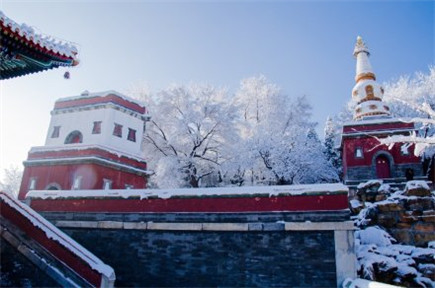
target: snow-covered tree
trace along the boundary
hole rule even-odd
[[[415,143],[415,155],[423,155],[427,157],[432,157],[435,153],[435,66],[429,68],[429,73],[415,73],[412,77],[408,76],[401,76],[398,80],[384,84],[385,90],[384,100],[391,106],[394,115],[406,121],[414,122],[419,130],[418,133],[408,136],[395,135],[381,140],[382,143],[392,145],[398,142]]]
[[[311,163],[320,162],[326,162],[320,141],[314,141],[307,143],[307,132],[314,128],[316,124],[311,121],[311,107],[305,96],[293,99],[282,93],[276,85],[269,82],[263,75],[242,80],[240,88],[236,95],[236,101],[241,108],[242,118],[241,128],[243,141],[239,149],[239,165],[238,170],[250,185],[308,183],[327,181],[335,181],[336,177],[329,177],[333,166],[329,166],[328,176],[319,173]],[[308,180],[307,175],[313,176]]]
[[[2,191],[11,195],[15,197],[17,196],[20,188],[22,177],[23,171],[17,167],[12,165],[9,169],[4,169],[4,177],[3,181],[0,181],[0,191]]]
[[[328,116],[325,124],[324,133],[324,145],[325,149],[324,151],[326,160],[330,162],[333,167],[335,168],[338,175],[341,175],[342,171],[342,164],[341,155],[340,151],[338,147],[340,139],[337,135],[339,135],[341,131],[336,131],[339,130],[336,125],[333,121],[331,117]]]
[[[148,123],[144,141],[144,151],[151,169],[156,173],[154,180],[159,187],[198,187],[206,185],[213,186],[217,183],[201,183],[205,178],[220,175],[220,166],[227,161],[232,158],[232,145],[237,142],[237,130],[235,124],[237,109],[233,104],[226,90],[216,88],[206,85],[196,85],[192,84],[188,86],[174,85],[160,92],[155,99],[151,96],[145,99],[152,116],[152,120]]]
[[[326,183],[337,182],[339,181],[338,172],[327,159],[324,154],[324,148],[314,128],[308,129],[308,131],[304,142],[300,143],[301,150],[297,158],[289,160],[299,166],[298,173],[295,173],[295,177],[294,182],[306,184],[319,183]],[[293,161],[297,159],[300,161]]]

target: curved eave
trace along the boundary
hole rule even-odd
[[[70,43],[65,42],[54,39],[53,37],[40,34],[34,32],[33,28],[32,28],[25,24],[19,24],[9,18],[0,11],[0,28],[5,35],[10,35],[21,42],[34,47],[38,49],[41,49],[48,53],[62,57],[72,58],[77,61],[77,48]]]
[[[32,41],[32,38],[28,39],[24,36],[20,35],[19,31],[14,31],[9,27],[4,25],[4,22],[0,21],[0,80],[3,80],[18,77],[64,66],[69,67],[78,65],[77,53],[70,52],[71,56],[66,55],[49,49],[39,44]]]
[[[49,70],[60,67],[68,67],[73,65],[57,63],[48,63],[47,65],[41,64],[43,65],[32,64],[34,63],[24,62],[20,61],[21,65],[18,66],[14,63],[8,63],[2,59],[2,63],[0,66],[0,80],[3,80],[15,78],[44,71]],[[8,65],[10,66],[14,65],[14,67],[8,68],[4,68]]]

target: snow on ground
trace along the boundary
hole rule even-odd
[[[435,253],[435,248],[424,248],[407,245],[393,244],[397,241],[385,231],[376,225],[356,232],[355,237],[356,251],[359,269],[362,277],[371,280],[380,281],[379,277],[389,275],[394,277],[393,281],[399,284],[406,281],[420,286],[417,287],[435,287],[435,282],[423,275],[422,271],[426,269],[429,271],[435,271],[434,257]],[[418,264],[416,262],[423,262]]]
[[[427,185],[426,181],[419,181],[416,180],[412,181],[408,181],[405,188],[405,191],[413,189],[421,188],[426,190],[430,190],[429,186]]]
[[[425,181],[409,181],[404,191],[393,191],[387,187],[379,193],[391,193],[389,197],[385,200],[373,203],[369,202],[365,203],[366,207],[362,209],[355,219],[355,225],[364,229],[355,232],[355,246],[358,263],[358,269],[361,277],[371,280],[414,287],[435,287],[435,282],[428,277],[435,274],[435,241],[429,242],[427,248],[417,247],[409,245],[395,244],[397,241],[387,232],[378,226],[372,226],[366,227],[370,222],[374,212],[379,205],[386,205],[398,202],[403,199],[414,200],[422,197],[412,196],[406,196],[405,190],[418,188],[430,190]],[[358,186],[359,190],[380,182],[374,181],[369,181]],[[357,200],[351,200],[351,208],[358,208],[363,204]]]
[[[385,231],[376,226],[373,227],[369,227],[363,230],[357,231],[356,233],[356,237],[361,240],[360,241],[361,244],[373,244],[382,247],[389,246],[396,240],[392,237]]]
[[[360,200],[353,199],[349,201],[350,206],[353,210],[354,209],[361,207],[363,205],[362,202],[358,201]]]
[[[360,183],[357,187],[357,189],[362,189],[372,186],[376,184],[378,185],[382,185],[383,182],[384,181],[376,179],[378,180],[370,180],[366,182]]]
[[[380,184],[382,185],[378,188],[378,192],[383,193],[389,193],[391,189],[390,185],[388,184]]]

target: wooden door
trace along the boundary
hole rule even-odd
[[[381,179],[384,178],[389,178],[391,177],[390,170],[390,164],[388,158],[383,155],[381,155],[376,158],[376,170],[377,178]]]

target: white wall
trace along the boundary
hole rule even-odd
[[[45,146],[63,146],[72,144],[64,144],[66,138],[72,131],[77,130],[81,132],[83,136],[83,144],[94,145],[103,145],[124,152],[135,155],[141,155],[141,142],[143,135],[143,128],[144,122],[140,119],[126,113],[114,109],[113,106],[106,106],[105,108],[86,110],[81,110],[75,109],[74,111],[65,113],[59,113],[60,110],[53,110],[51,119],[46,139]],[[122,138],[113,135],[114,123],[123,125],[122,132]],[[94,121],[102,121],[101,126],[101,134],[92,134]],[[127,140],[128,132],[128,128],[136,129],[136,142]],[[60,126],[59,138],[51,138],[55,126]]]

